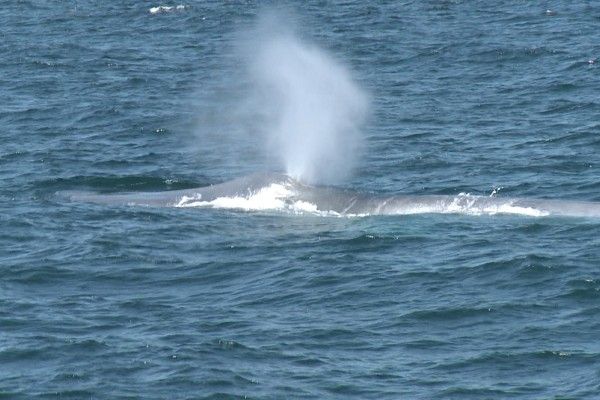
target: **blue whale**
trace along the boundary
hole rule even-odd
[[[416,214],[421,213],[449,213],[482,215],[503,214],[513,214],[538,216],[600,217],[600,203],[594,202],[521,198],[509,198],[463,195],[403,195],[385,196],[325,186],[306,185],[284,174],[270,173],[257,173],[219,184],[197,188],[170,191],[109,194],[75,191],[60,191],[59,195],[75,202],[87,202],[110,205],[169,207],[211,206],[219,207],[223,199],[254,200],[253,205],[265,200],[261,197],[253,197],[274,185],[284,189],[283,193],[275,193],[277,208],[306,212],[326,213],[330,215],[351,216]],[[241,205],[237,207],[235,202],[229,202],[227,208],[253,209],[253,207]],[[259,209],[269,209],[268,205],[262,208],[259,203]]]

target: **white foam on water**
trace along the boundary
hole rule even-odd
[[[491,204],[489,202],[485,202],[486,198],[479,196],[473,196],[469,194],[461,193],[452,199],[450,203],[442,201],[432,204],[416,204],[406,207],[399,208],[387,214],[403,215],[420,214],[459,214],[476,216],[487,215],[505,214],[518,215],[533,217],[540,217],[550,215],[547,212],[530,207],[526,207],[515,205],[513,200],[506,200],[506,202],[499,202]]]
[[[320,213],[318,209],[317,205],[314,204],[309,202],[298,200],[300,201],[295,201],[292,205],[292,209],[297,211],[316,214]]]
[[[486,199],[479,196],[472,196],[469,194],[462,193],[455,197],[453,201],[447,209],[442,211],[444,213],[453,213],[473,215],[484,215],[507,214],[521,215],[533,217],[547,216],[548,213],[534,208],[518,206],[514,205],[514,200],[508,200],[505,202],[501,202],[490,204],[489,203],[479,204],[479,202]]]
[[[164,6],[160,5],[160,6],[151,7],[149,10],[149,13],[154,14],[169,12],[176,11],[180,11],[184,10],[188,7],[184,5],[170,6]]]
[[[198,196],[189,197],[185,195],[174,207],[206,207],[230,209],[237,209],[249,211],[268,210],[280,210],[284,209],[286,205],[286,201],[293,193],[287,185],[277,184],[272,184],[253,193],[249,191],[248,196],[219,197],[211,201],[204,201]]]
[[[201,196],[184,196],[173,206],[182,208],[201,207],[220,209],[226,209],[248,211],[275,211],[301,215],[307,214],[321,216],[343,216],[333,211],[323,211],[319,210],[317,205],[307,201],[293,199],[296,193],[293,189],[292,185],[286,184],[272,184],[254,192],[249,192],[247,196],[219,197],[210,201],[206,201],[202,200]]]
[[[477,216],[484,215],[509,214],[514,215],[521,215],[529,217],[541,217],[549,215],[551,213],[534,208],[515,205],[515,200],[509,198],[505,201],[499,200],[494,202],[490,202],[488,197],[478,196],[473,196],[469,194],[462,193],[447,200],[440,200],[436,202],[415,203],[408,205],[403,205],[396,208],[388,209],[381,212],[379,208],[375,210],[371,213],[358,215],[360,216],[377,215],[403,215],[426,214],[457,214]]]
[[[535,217],[549,216],[549,213],[544,211],[529,207],[525,207],[515,206],[511,204],[503,204],[497,208],[497,213],[506,214],[514,214]]]
[[[550,213],[535,208],[519,206],[514,204],[514,200],[499,201],[489,204],[489,197],[475,196],[462,193],[454,197],[432,203],[416,203],[395,208],[385,209],[388,200],[382,200],[381,204],[368,212],[360,213],[350,213],[319,209],[318,204],[295,198],[298,194],[293,184],[287,183],[273,183],[260,189],[245,195],[219,197],[209,201],[203,200],[201,196],[184,196],[173,206],[182,208],[199,207],[248,211],[275,211],[301,215],[312,215],[330,217],[347,217],[352,218],[376,215],[403,215],[426,214],[459,214],[476,216],[485,215],[507,214],[534,217],[546,216]]]

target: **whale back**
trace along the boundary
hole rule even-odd
[[[476,196],[464,194],[454,195],[407,195],[385,196],[329,186],[314,186],[303,184],[284,174],[272,173],[256,173],[218,184],[203,187],[171,191],[101,194],[91,192],[73,191],[60,192],[59,195],[73,202],[87,202],[110,205],[150,206],[161,207],[204,207],[257,210],[291,211],[295,213],[309,213],[351,216],[384,215],[398,215],[432,213],[452,213],[478,215],[511,214],[537,217],[541,216],[600,217],[600,203],[593,202]]]

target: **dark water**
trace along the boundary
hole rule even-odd
[[[272,166],[258,155],[260,143],[251,136],[228,134],[236,129],[229,89],[238,76],[234,34],[253,24],[264,3],[185,1],[183,9],[150,14],[156,2],[14,1],[0,7],[0,398],[137,398],[152,399],[175,398],[600,399],[600,223],[599,219],[511,216],[422,215],[342,218],[212,209],[139,208],[65,202],[53,195],[62,189],[106,192],[180,189],[214,183]],[[600,133],[600,5],[595,1],[496,1],[314,2],[294,5],[302,34],[348,65],[373,100],[363,158],[347,188],[384,193],[439,194],[466,193],[503,196],[599,201]]]

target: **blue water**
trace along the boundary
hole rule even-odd
[[[68,202],[54,194],[65,189],[105,193],[156,191],[202,186],[277,167],[277,160],[263,156],[261,141],[236,124],[235,105],[245,88],[236,49],[240,32],[255,23],[258,14],[275,5],[250,2],[118,2],[30,0],[6,2],[0,13],[0,398],[121,399],[245,398],[508,399],[600,399],[600,219],[586,218],[433,214],[352,218],[201,208],[144,208]],[[301,2],[290,6],[301,35],[346,65],[372,101],[362,154],[353,176],[338,186],[381,194],[457,194],[600,201],[600,30],[600,5],[595,1],[524,1]],[[184,8],[150,13],[151,7],[180,5]]]

